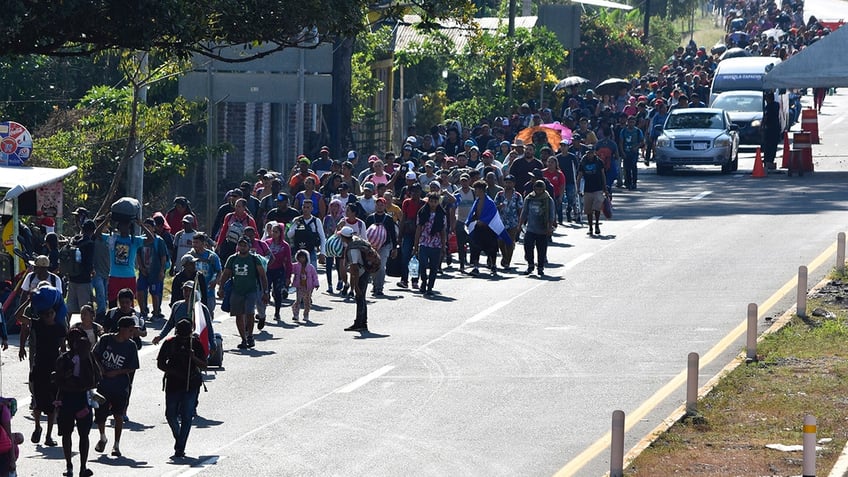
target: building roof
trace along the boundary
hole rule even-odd
[[[419,15],[405,15],[395,28],[393,50],[398,51],[406,50],[414,46],[419,45],[428,39],[427,32],[419,29],[414,26],[422,21]],[[475,31],[474,27],[464,26],[452,21],[445,21],[440,23],[441,27],[439,31],[452,41],[456,53],[462,52],[469,38]],[[501,26],[507,24],[507,18],[489,17],[475,18],[474,21],[480,29],[488,31],[495,31]],[[529,29],[534,27],[537,22],[537,16],[523,16],[515,18],[515,27]]]
[[[59,181],[73,174],[77,171],[77,167],[73,166],[63,169],[37,167],[15,166],[4,166],[0,168],[0,189],[7,189],[3,200],[7,201],[18,197],[25,192],[36,189],[44,185]]]

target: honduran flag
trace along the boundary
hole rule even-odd
[[[490,229],[502,240],[507,244],[512,244],[512,240],[508,233],[506,228],[503,223],[498,212],[495,202],[487,196],[485,196],[482,212],[480,217],[473,218],[478,207],[479,198],[474,201],[466,223],[470,235],[474,229],[478,220],[487,224]]]
[[[197,335],[206,355],[208,356],[210,351],[210,330],[207,324],[206,316],[203,311],[203,305],[200,299],[200,292],[198,289],[199,280],[195,280],[194,291],[193,289],[192,298],[193,302],[190,308],[194,327],[194,333]]]

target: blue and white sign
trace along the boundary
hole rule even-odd
[[[21,166],[25,161],[29,159],[32,153],[33,143],[32,137],[28,130],[22,125],[11,121],[0,122],[0,165],[7,166]]]

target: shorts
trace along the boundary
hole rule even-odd
[[[137,293],[148,293],[155,296],[163,296],[163,281],[153,280],[145,276],[139,276],[137,280],[137,284],[136,289]]]
[[[597,191],[595,192],[588,192],[584,193],[583,202],[584,200],[584,211],[588,214],[595,210],[599,212],[602,210],[604,199],[604,191]]]
[[[38,370],[30,371],[29,380],[33,396],[35,403],[35,407],[40,411],[46,413],[51,413],[55,410],[53,403],[57,393],[58,387],[53,381],[49,372]]]
[[[124,278],[120,277],[113,277],[109,276],[108,281],[107,298],[109,302],[116,302],[119,291],[125,288],[132,290],[136,290],[137,289],[135,277]]]
[[[251,316],[255,313],[257,297],[257,292],[250,292],[250,293],[243,295],[232,293],[230,300],[230,316],[246,315]]]
[[[99,405],[96,411],[96,422],[105,422],[109,416],[121,416],[125,415],[128,406],[129,394],[128,390],[120,391],[107,391],[98,389],[98,393],[102,395],[106,400],[103,404]]]
[[[90,431],[93,421],[93,412],[89,405],[86,392],[63,392],[61,398],[61,405],[57,417],[57,422],[58,432],[60,436],[73,433],[75,426],[81,434],[86,434]]]

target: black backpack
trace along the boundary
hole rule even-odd
[[[59,269],[60,273],[66,276],[71,277],[80,275],[83,272],[81,260],[81,250],[76,246],[75,241],[70,241],[59,250]]]
[[[293,250],[304,249],[308,251],[314,251],[320,244],[320,237],[317,231],[313,230],[313,226],[316,224],[317,218],[313,217],[308,223],[301,216],[293,222],[291,226],[295,229],[292,239]]]

